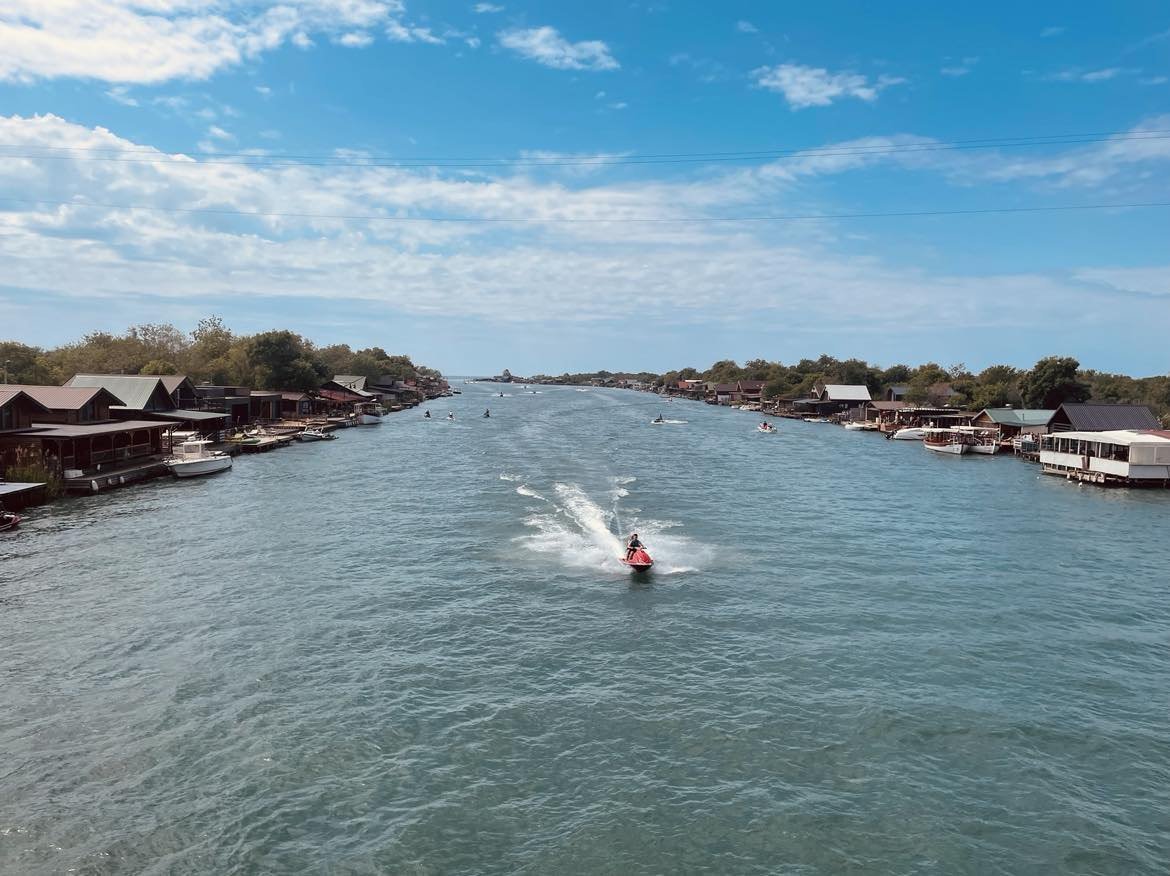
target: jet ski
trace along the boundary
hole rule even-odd
[[[628,567],[635,572],[646,572],[652,567],[653,563],[652,559],[645,549],[640,548],[634,551],[628,559],[624,557],[620,558],[620,562]]]
[[[767,423],[763,423],[756,427],[759,432],[768,434],[773,433],[776,431],[775,427]]]

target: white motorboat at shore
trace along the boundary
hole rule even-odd
[[[892,440],[901,440],[922,441],[926,437],[927,429],[923,427],[904,427],[894,432],[891,437]]]
[[[844,424],[844,428],[849,431],[864,431],[870,428],[868,425],[862,422],[848,422]]]
[[[331,432],[327,432],[319,427],[307,427],[295,436],[299,441],[312,441],[335,440],[339,437]]]
[[[175,454],[164,462],[175,476],[182,478],[211,474],[231,469],[233,462],[231,456],[220,451],[214,451],[209,449],[213,442],[206,439],[192,439],[183,442],[176,447]]]

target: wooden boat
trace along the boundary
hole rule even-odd
[[[930,428],[925,430],[924,444],[928,450],[955,455],[964,455],[970,451],[973,441],[972,437],[957,429],[945,428]]]
[[[14,512],[5,511],[0,513],[0,532],[12,530],[16,529],[19,525],[22,518]]]

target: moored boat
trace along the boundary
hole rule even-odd
[[[922,427],[906,427],[896,430],[892,435],[892,440],[901,440],[922,441],[926,436],[927,429]]]
[[[924,435],[923,442],[926,448],[935,452],[957,455],[963,455],[970,451],[973,441],[971,436],[959,430],[950,428],[927,428]]]
[[[358,425],[377,425],[382,423],[383,413],[381,406],[375,402],[360,402],[355,405],[355,413]]]
[[[0,513],[0,532],[12,530],[18,527],[22,518],[14,512],[4,511]]]
[[[223,452],[210,450],[211,441],[204,439],[193,439],[181,443],[176,449],[175,455],[164,462],[176,477],[190,477],[216,473],[230,469],[232,465],[232,458]]]
[[[325,431],[319,427],[307,427],[295,436],[298,440],[305,441],[312,441],[335,440],[339,437],[330,432]]]

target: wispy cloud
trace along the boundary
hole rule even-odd
[[[253,0],[41,0],[5,0],[0,6],[0,80],[28,81],[61,77],[90,78],[109,82],[151,84],[178,79],[203,80],[226,68],[236,67],[288,43],[305,49],[313,47],[312,33],[334,37],[387,22],[403,13],[401,0],[292,0],[277,4],[258,3]]]
[[[364,31],[355,31],[346,33],[337,38],[336,42],[340,45],[347,47],[356,48],[366,47],[372,44],[374,40],[372,35]]]
[[[1067,30],[1064,26],[1047,26],[1040,33],[1041,38],[1050,38],[1061,35]]]
[[[940,73],[945,76],[956,78],[964,76],[969,74],[979,59],[978,57],[965,57],[958,63],[945,66],[940,69]]]
[[[736,29],[738,32],[752,34],[757,33],[758,29],[754,24],[749,21],[740,19],[736,23]]]
[[[816,106],[827,106],[842,98],[854,98],[869,102],[876,100],[880,91],[891,86],[904,83],[905,79],[899,77],[883,76],[872,82],[864,76],[853,72],[831,72],[825,69],[795,64],[783,64],[773,67],[761,67],[752,72],[759,87],[782,94],[793,110]]]
[[[617,69],[621,66],[612,55],[607,43],[597,40],[592,40],[573,43],[561,36],[557,30],[549,25],[535,28],[505,30],[498,34],[500,45],[526,58],[555,69],[604,71]]]
[[[115,86],[105,92],[107,96],[116,102],[128,106],[135,107],[139,106],[139,101],[130,95],[127,88],[123,86]]]
[[[1046,76],[1050,81],[1095,83],[1112,80],[1122,75],[1136,73],[1137,71],[1125,68],[1111,67],[1093,70],[1085,70],[1073,68],[1063,70]]]
[[[391,41],[407,43],[418,42],[436,45],[444,44],[445,39],[434,34],[429,27],[405,24],[398,20],[392,20],[387,24],[386,35]]]
[[[486,2],[481,2],[475,4],[472,8],[475,13],[480,14],[487,14],[498,13],[504,11],[504,6]]]

